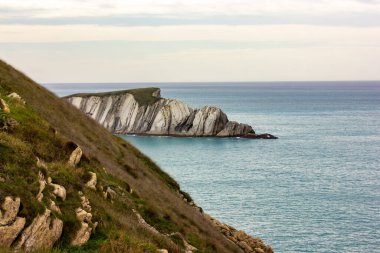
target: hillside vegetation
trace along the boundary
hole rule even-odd
[[[0,236],[0,245],[3,251],[8,247],[28,251],[47,252],[160,252],[230,252],[272,252],[271,248],[267,246],[258,239],[249,237],[244,233],[212,219],[196,206],[189,195],[181,190],[177,182],[161,169],[151,160],[127,142],[111,134],[105,129],[73,107],[4,62],[0,61],[0,98],[9,109],[0,108],[0,233],[6,234],[16,222],[25,223],[15,239],[11,240]],[[47,233],[27,229],[37,227],[38,220],[44,218],[39,229],[46,229]],[[6,202],[17,209],[13,219],[8,219],[13,208],[7,208]],[[21,98],[8,95],[16,92]],[[86,235],[91,236],[88,241],[83,241]],[[49,246],[49,238],[54,241]]]
[[[153,104],[161,98],[158,96],[155,96],[153,94],[158,92],[158,95],[159,95],[160,89],[155,87],[150,87],[148,88],[141,88],[125,90],[106,92],[104,92],[96,93],[96,96],[100,97],[125,94],[127,93],[133,95],[135,99],[139,104],[140,105],[149,105]],[[89,97],[95,95],[92,93],[76,93],[78,94],[73,94],[65,97],[73,97],[77,96],[84,97]]]

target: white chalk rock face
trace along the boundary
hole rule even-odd
[[[167,135],[173,134],[173,135],[181,133],[175,128],[179,125],[184,123],[193,111],[192,109],[182,102],[175,100],[171,100],[163,100],[163,104],[164,104],[158,112],[154,119],[153,123],[149,131],[150,134],[169,134]]]
[[[254,132],[251,126],[229,121],[226,114],[220,109],[215,107],[207,106],[200,109],[193,109],[184,103],[174,99],[165,99],[160,97],[160,89],[156,88],[147,88],[145,89],[139,89],[113,92],[88,94],[77,94],[66,97],[64,99],[101,124],[110,131],[117,134],[135,134],[158,135],[189,136],[215,136],[222,137],[243,136]]]
[[[90,176],[91,176],[90,180],[86,183],[86,187],[87,187],[93,190],[96,190],[97,178],[97,177],[96,173],[92,172],[89,172]]]

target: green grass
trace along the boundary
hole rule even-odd
[[[140,106],[149,105],[151,105],[161,99],[159,98],[151,95],[160,88],[151,87],[149,88],[145,88],[133,89],[117,91],[108,92],[96,93],[80,93],[67,96],[64,98],[73,97],[78,97],[76,96],[85,97],[96,96],[101,97],[114,95],[118,95],[127,93],[132,94]]]
[[[18,121],[20,125],[6,131],[0,129],[0,199],[9,196],[17,196],[21,198],[23,208],[19,215],[27,218],[28,223],[38,214],[42,213],[52,193],[51,186],[45,189],[42,203],[37,202],[35,197],[38,191],[38,172],[42,170],[45,175],[52,177],[54,183],[62,184],[67,190],[67,198],[64,202],[59,199],[54,200],[62,211],[62,215],[53,214],[65,222],[63,236],[55,246],[54,252],[146,252],[155,247],[167,249],[172,253],[181,252],[178,238],[169,238],[152,233],[141,226],[131,208],[139,210],[148,223],[163,232],[181,232],[187,239],[189,234],[200,252],[239,252],[238,247],[233,245],[224,237],[194,208],[185,203],[177,194],[181,191],[177,182],[158,167],[155,163],[126,141],[112,135],[107,130],[67,103],[34,82],[29,78],[0,60],[0,95],[9,105],[12,113],[5,115]],[[100,223],[86,245],[82,247],[69,247],[68,242],[78,226],[74,216],[74,210],[81,205],[78,196],[78,190],[83,191],[90,201],[92,207],[93,221]],[[73,148],[72,142],[79,145],[86,156],[79,164],[78,168],[69,168],[66,163]],[[159,100],[151,95],[156,88],[131,91],[143,105]],[[90,171],[97,173],[98,181],[96,192],[84,187]],[[112,201],[103,198],[102,191],[108,186],[117,192],[117,197]],[[5,96],[12,92],[16,92],[26,101],[25,105]],[[49,165],[46,171],[36,167],[36,156]],[[182,192],[187,199],[191,200],[190,196]],[[103,171],[103,166],[107,169],[107,173]],[[133,188],[133,194],[128,193]]]

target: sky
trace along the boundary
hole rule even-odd
[[[0,59],[5,60],[37,81],[44,83],[89,82],[195,82],[284,81],[359,80],[380,80],[380,0],[155,0],[4,0],[0,0]]]

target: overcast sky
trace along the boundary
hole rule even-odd
[[[39,82],[149,82],[234,81],[291,81],[314,80],[380,80],[380,0],[167,0],[64,0],[0,0],[0,58],[12,64]]]

